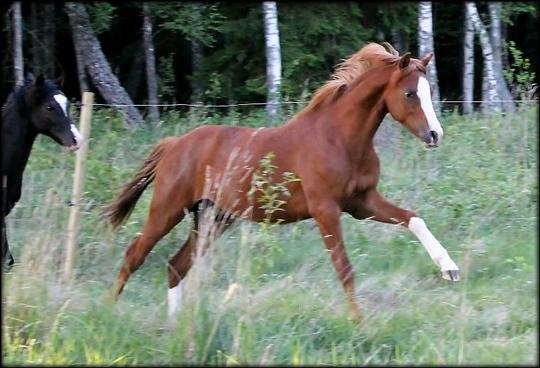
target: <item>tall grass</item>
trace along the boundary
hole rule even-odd
[[[381,162],[380,192],[395,203],[419,213],[462,270],[462,282],[452,284],[440,278],[439,272],[415,236],[400,227],[342,217],[346,247],[356,273],[358,296],[365,318],[360,326],[348,320],[344,293],[312,219],[266,230],[255,224],[239,222],[211,246],[206,256],[198,259],[186,279],[186,296],[176,325],[166,325],[166,261],[184,241],[192,225],[187,218],[155,246],[142,267],[131,277],[118,303],[107,300],[126,248],[145,220],[152,189],[147,190],[127,224],[112,234],[98,217],[99,206],[109,202],[160,138],[185,132],[200,124],[221,122],[257,126],[262,120],[260,115],[221,117],[169,113],[160,127],[128,131],[122,127],[119,117],[106,110],[97,110],[94,114],[84,198],[75,283],[63,283],[61,275],[74,157],[61,154],[59,148],[47,138],[38,138],[25,175],[22,199],[7,219],[9,240],[17,265],[2,277],[3,336],[2,343],[4,364],[143,364],[249,364],[253,365],[360,364],[532,364],[537,362],[537,154],[537,107],[510,116],[464,117],[450,112],[441,118],[446,133],[440,149],[426,151],[417,140],[391,120],[383,122],[377,147]]]

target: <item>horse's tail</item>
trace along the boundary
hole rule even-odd
[[[159,142],[140,168],[129,182],[124,185],[117,196],[115,201],[103,208],[101,212],[108,220],[112,226],[113,230],[125,221],[130,215],[140,197],[146,188],[155,178],[157,166],[166,151],[168,145],[173,138],[166,138]]]

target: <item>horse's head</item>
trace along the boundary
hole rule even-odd
[[[69,110],[70,104],[68,100],[61,90],[57,87],[56,83],[45,79],[43,75],[40,75],[34,80],[31,75],[27,81],[24,95],[25,105],[30,122],[37,132],[49,136],[58,143],[62,145],[69,151],[77,150],[81,146],[82,138],[76,127],[70,117]]]
[[[400,57],[384,93],[384,98],[387,109],[394,119],[401,123],[414,134],[418,137],[429,147],[436,147],[441,141],[443,134],[443,130],[435,113],[431,98],[431,88],[425,74],[426,68],[434,54],[431,53],[421,60],[415,59],[411,59],[411,54],[407,53]]]

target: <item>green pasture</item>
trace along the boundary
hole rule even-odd
[[[146,191],[128,222],[113,234],[99,217],[99,207],[111,201],[121,185],[128,180],[161,137],[184,133],[198,125],[215,123],[260,126],[264,121],[263,111],[250,113],[230,112],[221,116],[209,111],[165,112],[161,126],[129,130],[123,127],[120,116],[108,110],[95,109],[91,136],[74,282],[62,282],[65,240],[75,156],[63,154],[61,148],[47,137],[38,138],[25,173],[22,199],[7,219],[8,234],[16,265],[2,276],[2,352],[4,364],[155,365],[169,364],[214,365],[293,365],[326,364],[338,365],[485,364],[535,364],[538,360],[537,331],[538,197],[538,108],[522,107],[517,114],[486,117],[445,112],[440,118],[446,134],[437,150],[426,150],[420,141],[392,120],[384,121],[376,140],[381,163],[380,191],[394,203],[418,212],[461,269],[462,281],[454,283],[441,279],[439,271],[414,235],[402,227],[342,216],[346,248],[356,274],[357,295],[365,317],[360,325],[348,320],[346,299],[313,219],[280,227],[238,222],[215,243],[205,257],[197,260],[186,281],[185,303],[175,326],[167,325],[167,260],[186,239],[192,220],[186,219],[158,243],[138,272],[132,276],[117,304],[107,299],[128,244],[145,219],[153,186]]]

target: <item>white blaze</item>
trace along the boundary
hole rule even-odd
[[[416,235],[436,265],[440,267],[441,271],[447,271],[452,270],[456,271],[460,269],[449,256],[447,251],[433,235],[427,227],[423,219],[416,217],[412,217],[409,222],[408,228]]]
[[[67,118],[68,115],[67,112],[67,97],[62,94],[57,94],[53,96],[56,101],[62,109]]]
[[[79,147],[83,140],[81,135],[78,130],[74,124],[71,124],[71,131],[75,139],[76,143],[75,145],[78,147]]]
[[[169,318],[173,316],[179,308],[182,300],[182,281],[180,281],[177,286],[173,287],[174,288],[169,288],[168,293],[168,316]]]
[[[422,76],[418,79],[417,94],[420,100],[422,110],[423,110],[429,125],[430,130],[435,131],[438,135],[439,143],[442,138],[443,134],[443,130],[437,117],[434,110],[431,98],[431,93],[429,83],[425,77]]]

